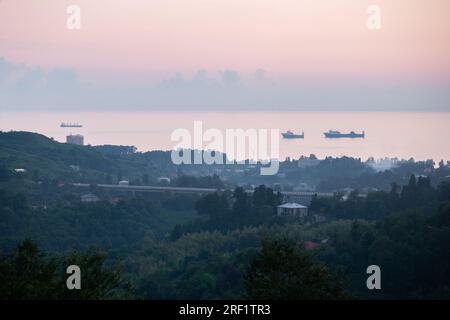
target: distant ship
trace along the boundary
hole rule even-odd
[[[63,123],[65,122],[61,123],[60,127],[65,128],[79,128],[84,127],[80,124],[76,123]]]
[[[324,132],[325,137],[328,138],[363,138],[365,137],[365,133],[363,130],[362,133],[356,133],[353,131],[352,131],[349,133],[342,133],[338,131],[329,130],[328,132]]]
[[[289,130],[287,132],[283,133],[281,133],[284,139],[303,139],[304,137],[304,132],[301,133],[303,134],[296,134]]]

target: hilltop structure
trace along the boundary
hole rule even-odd
[[[66,143],[71,144],[80,145],[84,145],[84,136],[83,136],[79,134],[73,135],[72,134],[67,136],[66,137]]]
[[[306,217],[308,214],[308,207],[297,203],[287,203],[277,206],[277,215],[280,216],[285,216],[302,217]]]

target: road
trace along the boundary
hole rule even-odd
[[[138,192],[164,192],[187,193],[211,193],[225,190],[213,188],[205,188],[183,187],[175,187],[153,186],[122,185],[104,184],[97,184],[96,186],[100,188],[112,189],[125,191]],[[281,193],[286,196],[301,197],[311,197],[315,196],[322,197],[331,197],[335,195],[333,193],[313,192],[306,192],[282,191]],[[78,187],[90,187],[90,184],[80,183],[72,183],[73,186]],[[250,193],[254,190],[245,190]]]

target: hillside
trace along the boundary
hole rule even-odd
[[[111,172],[116,166],[113,162],[104,155],[90,147],[73,145],[58,142],[40,134],[28,132],[0,132],[0,165],[9,169],[22,168],[26,169],[29,174],[34,174],[51,179],[55,178],[62,179],[65,177],[75,178],[87,173],[94,176]]]

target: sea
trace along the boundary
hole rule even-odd
[[[290,130],[296,133],[305,133],[305,139],[283,139],[279,134],[279,159],[289,157],[294,159],[312,154],[319,158],[348,156],[367,160],[370,156],[376,159],[389,158],[424,160],[432,159],[437,162],[450,160],[450,113],[444,112],[132,112],[1,112],[0,117],[0,131],[29,131],[39,133],[64,143],[68,134],[80,134],[84,136],[85,144],[96,145],[110,144],[117,145],[134,145],[139,151],[162,150],[173,150],[178,144],[170,138],[176,129],[185,129],[194,134],[194,121],[201,121],[204,131],[212,128],[224,133],[228,129],[274,129],[283,132]],[[326,139],[323,133],[329,130],[365,132],[365,139]],[[83,124],[81,128],[60,128],[62,122]]]

